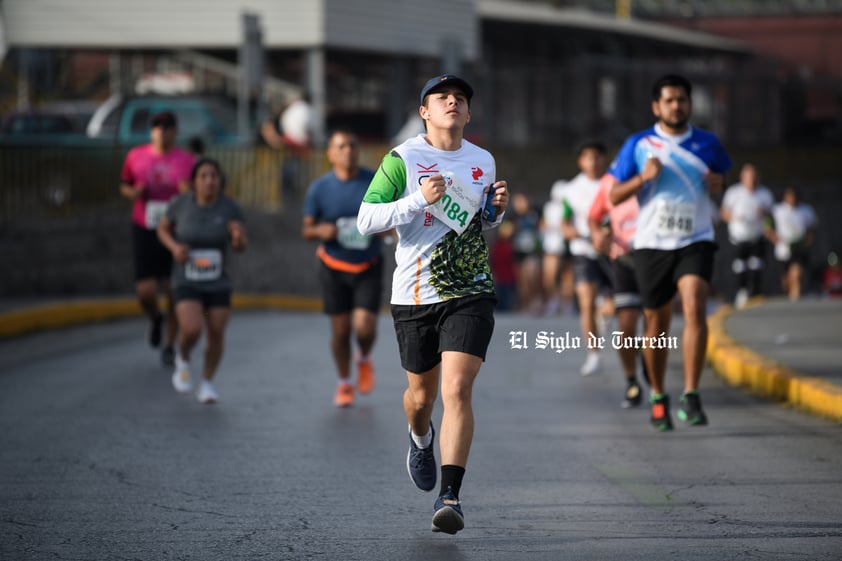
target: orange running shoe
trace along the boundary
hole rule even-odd
[[[375,385],[375,377],[373,365],[370,359],[364,361],[358,358],[357,363],[358,373],[357,388],[361,394],[367,394],[371,392]]]
[[[354,401],[354,389],[351,383],[344,382],[338,385],[334,400],[334,404],[338,407],[346,407],[352,405]]]

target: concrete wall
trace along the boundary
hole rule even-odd
[[[40,296],[71,296],[130,293],[133,289],[133,272],[129,206],[121,201],[89,209],[67,216],[35,221],[23,221],[7,226],[0,236],[0,258],[11,265],[0,278],[0,298]],[[286,293],[318,297],[318,283],[315,274],[315,244],[300,239],[301,221],[297,210],[273,214],[246,209],[246,218],[251,244],[247,252],[232,255],[231,270],[235,286],[240,292]]]

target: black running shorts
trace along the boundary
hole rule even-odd
[[[641,298],[637,280],[635,273],[633,259],[630,253],[614,259],[612,263],[614,282],[613,290],[614,304],[616,309],[632,308],[639,309],[641,306]]]
[[[754,241],[740,242],[734,244],[735,252],[734,262],[741,262],[741,270],[738,271],[736,266],[734,273],[742,272],[742,270],[761,270],[763,267],[766,247],[764,237]]]
[[[231,308],[231,297],[232,293],[230,290],[214,291],[203,291],[191,286],[176,286],[173,292],[173,297],[176,304],[182,301],[190,300],[200,302],[204,309],[215,307],[220,307]]]
[[[577,284],[581,282],[594,283],[601,290],[611,290],[613,286],[613,274],[611,264],[607,257],[601,256],[594,258],[578,255],[574,256],[574,277]]]
[[[368,310],[377,314],[381,305],[383,289],[383,267],[382,260],[379,260],[369,268],[359,273],[352,273],[340,271],[330,268],[319,260],[319,277],[322,287],[324,312],[329,315],[346,314],[357,308]]]
[[[148,230],[132,222],[132,235],[135,281],[150,279],[169,279],[172,271],[172,256],[169,250],[159,241],[156,230]]]
[[[493,333],[494,323],[493,313],[496,303],[495,297],[489,294],[452,299],[444,302],[426,305],[392,305],[392,311],[402,366],[406,371],[414,373],[423,373],[440,364],[442,352],[461,352],[479,357],[484,360]]]
[[[718,246],[712,242],[697,242],[685,247],[673,250],[638,249],[633,252],[634,266],[643,306],[647,309],[657,309],[670,302],[676,294],[678,280],[685,275],[697,275],[710,284],[713,272],[714,254]]]

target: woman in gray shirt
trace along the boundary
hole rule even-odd
[[[202,403],[215,403],[219,397],[211,383],[223,353],[224,332],[230,313],[232,287],[227,270],[226,250],[229,245],[235,251],[243,251],[248,243],[240,207],[223,193],[224,181],[220,164],[214,160],[202,157],[193,167],[191,177],[191,190],[173,199],[158,226],[158,237],[174,256],[172,280],[179,330],[175,363],[176,367],[172,377],[173,387],[180,393],[189,393],[192,388],[190,365],[191,353],[201,336],[204,322],[207,328],[207,343],[202,379],[196,398]]]

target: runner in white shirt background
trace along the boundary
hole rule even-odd
[[[541,244],[543,255],[541,267],[543,281],[544,309],[544,314],[550,316],[557,315],[561,312],[566,315],[574,313],[572,298],[573,288],[571,260],[562,230],[564,207],[562,199],[567,184],[567,180],[558,180],[552,186],[549,199],[543,206],[540,226]]]
[[[575,291],[579,306],[580,322],[584,340],[588,340],[589,335],[599,336],[597,300],[600,293],[605,293],[606,299],[610,299],[611,281],[611,265],[607,257],[599,253],[593,246],[588,218],[590,209],[599,191],[600,180],[605,172],[607,165],[607,150],[601,142],[589,141],[579,146],[577,153],[577,163],[581,172],[568,182],[562,193],[563,212],[562,231],[569,244],[569,248],[574,261]],[[587,349],[587,357],[580,371],[584,377],[600,370],[599,348]],[[610,303],[606,303],[606,316],[613,315]]]
[[[735,256],[732,262],[732,270],[736,276],[737,286],[735,305],[739,308],[743,307],[748,299],[761,294],[762,274],[765,263],[766,244],[764,234],[768,235],[770,229],[768,224],[774,201],[773,195],[766,187],[759,184],[759,176],[755,166],[747,162],[741,169],[739,182],[729,187],[725,192],[720,211],[721,217],[728,225],[729,240],[734,248]]]
[[[784,192],[782,202],[774,206],[772,213],[774,224],[774,232],[771,238],[775,244],[775,257],[782,264],[783,270],[782,285],[790,300],[798,300],[801,296],[804,273],[809,264],[810,250],[814,236],[814,231],[818,221],[813,207],[800,201],[798,191],[793,187],[789,187]]]

